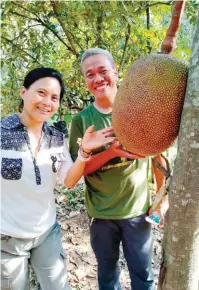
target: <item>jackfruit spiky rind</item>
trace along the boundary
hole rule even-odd
[[[127,150],[136,154],[146,156],[159,154],[172,145],[178,135],[186,88],[188,69],[187,63],[171,55],[157,54],[152,54],[138,59],[131,67],[127,73],[118,91],[114,102],[112,115],[113,127],[115,133],[121,143]]]

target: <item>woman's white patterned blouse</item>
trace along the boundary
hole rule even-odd
[[[53,190],[55,186],[57,176],[63,184],[67,172],[73,163],[65,143],[63,134],[56,129],[44,123],[42,133],[40,148],[36,158],[35,158],[32,152],[27,129],[20,121],[18,114],[14,114],[1,121],[1,185],[2,189],[1,194],[2,203],[1,208],[1,233],[10,236],[22,238],[33,238],[43,233],[54,224],[56,217],[56,210]]]

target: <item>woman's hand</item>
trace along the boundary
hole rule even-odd
[[[122,147],[119,141],[117,140],[115,140],[110,146],[108,149],[110,153],[112,156],[112,158],[119,157],[131,159],[134,159],[145,158],[145,156],[140,156],[127,151],[124,149]]]
[[[103,146],[108,145],[106,144],[111,143],[117,138],[112,136],[114,133],[112,127],[105,128],[101,130],[97,131],[94,132],[94,126],[92,125],[86,130],[84,135],[82,141],[81,145],[84,151],[88,153],[92,151],[94,149]]]

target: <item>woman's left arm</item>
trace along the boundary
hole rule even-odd
[[[86,161],[83,161],[79,159],[79,157],[78,156],[76,160],[70,169],[68,171],[65,177],[64,183],[67,188],[73,188],[81,178],[83,176],[85,167]]]
[[[85,156],[82,156],[82,151],[87,152],[88,156],[92,150],[99,147],[104,146],[109,143],[111,143],[116,139],[115,137],[111,137],[113,133],[113,131],[111,127],[102,129],[103,130],[95,131],[94,133],[94,126],[90,126],[86,131],[83,137],[81,144],[81,149],[78,154],[78,156],[75,162],[73,164],[68,150],[69,149],[65,148],[65,153],[66,159],[60,170],[59,174],[59,178],[62,182],[64,181],[65,186],[72,189],[84,174],[85,167],[86,163],[90,158],[85,158]],[[64,179],[63,177],[64,174]]]

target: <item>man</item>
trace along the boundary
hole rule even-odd
[[[152,246],[151,225],[144,220],[150,207],[150,200],[147,183],[148,170],[149,166],[149,158],[141,158],[122,149],[121,145],[116,141],[108,147],[104,147],[97,151],[93,152],[92,156],[86,164],[85,175],[86,190],[85,195],[86,206],[91,220],[90,225],[91,244],[98,263],[98,281],[100,290],[120,290],[119,273],[118,263],[119,257],[119,247],[121,241],[122,243],[124,255],[127,262],[131,280],[131,286],[133,290],[150,290],[154,289],[154,284],[151,266]],[[71,155],[74,161],[77,156],[78,148],[77,139],[82,137],[85,131],[90,125],[95,125],[95,131],[111,125],[111,118],[112,108],[117,89],[118,73],[112,55],[107,51],[97,48],[91,48],[82,55],[81,66],[82,70],[88,90],[95,97],[95,101],[84,110],[74,116],[71,126],[71,131],[69,145]],[[155,169],[158,188],[162,185],[164,178],[163,174]],[[159,155],[157,160],[162,161]]]

